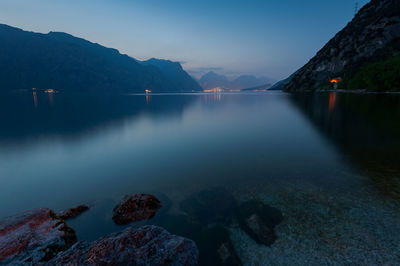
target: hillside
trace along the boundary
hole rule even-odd
[[[190,92],[191,91],[202,91],[202,89],[198,83],[186,72],[183,69],[180,63],[167,60],[153,58],[146,61],[140,62],[145,65],[149,65],[157,67],[168,80],[172,83],[175,88],[179,88],[180,91]]]
[[[290,82],[284,86],[284,90],[289,91],[308,91],[324,89],[331,89],[330,79],[341,77],[343,81],[339,84],[339,88],[348,89],[361,89],[382,91],[400,89],[400,81],[396,69],[399,69],[399,60],[392,59],[399,55],[400,47],[400,1],[394,0],[372,0],[360,10],[351,22],[332,39],[304,66],[293,75]],[[382,80],[387,80],[386,84],[382,85]]]
[[[147,89],[155,92],[184,91],[200,90],[196,83],[188,83],[187,78],[183,80],[176,79],[185,75],[180,68],[178,75],[173,71],[163,71],[153,64],[144,64],[126,55],[120,54],[117,50],[105,47],[65,33],[51,32],[47,34],[34,33],[25,31],[5,25],[0,25],[0,91],[7,91],[36,88],[45,89],[53,89],[63,91],[80,91],[120,93],[143,92]]]

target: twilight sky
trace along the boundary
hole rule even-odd
[[[355,0],[179,0],[0,0],[0,22],[27,30],[45,33],[52,31],[62,31],[116,49],[138,59],[147,59],[152,57],[163,58],[181,62],[186,70],[195,75],[211,70],[227,75],[250,74],[271,77],[277,79],[285,78],[308,61],[322,46],[351,20],[354,14]],[[359,0],[359,6],[364,5],[369,0]]]

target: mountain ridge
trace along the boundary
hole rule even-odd
[[[218,87],[222,87],[230,89],[236,89],[236,90],[252,88],[265,85],[271,83],[271,79],[263,77],[256,77],[252,75],[241,75],[232,80],[227,77],[223,75],[218,74],[213,71],[210,71],[202,76],[199,80],[199,84],[201,85],[203,89],[212,89]]]
[[[158,92],[202,91],[193,79],[193,83],[188,82],[191,78],[181,67],[178,74],[172,70],[168,71],[159,69],[155,64],[146,64],[120,52],[113,48],[109,48],[69,34],[60,32],[50,32],[46,34],[30,32],[0,23],[0,73],[1,91],[9,91],[35,88],[52,89],[64,91],[85,91],[119,93],[135,93],[147,90]],[[175,68],[175,63],[169,61],[164,68]],[[177,75],[185,80],[176,80]]]
[[[400,1],[388,0],[372,0],[366,4],[346,26],[340,31],[306,64],[292,75],[291,79],[284,87],[284,91],[309,91],[323,89],[331,89],[330,79],[341,76],[345,82],[352,79],[364,66],[383,61],[398,54],[400,50]]]

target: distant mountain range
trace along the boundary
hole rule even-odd
[[[126,55],[120,54],[117,50],[105,47],[65,33],[55,32],[44,34],[24,31],[20,29],[0,24],[0,92],[34,88],[43,89],[51,89],[63,91],[79,91],[125,93],[142,92],[149,89],[153,92],[180,92],[203,91],[198,83],[185,72],[179,63],[157,59],[152,59],[142,62]]]
[[[236,89],[238,90],[257,87],[260,86],[264,86],[271,83],[271,79],[264,77],[257,78],[257,77],[250,75],[242,75],[232,80],[227,77],[223,75],[218,74],[212,71],[211,71],[201,77],[199,81],[200,85],[205,89],[211,89],[215,88],[220,87],[231,89]]]
[[[330,80],[339,80],[338,88],[343,89],[381,91],[385,91],[400,90],[400,0],[372,0],[362,8],[348,25],[331,39],[309,62],[290,77],[289,80],[284,81],[284,90],[293,92],[296,91],[308,91],[326,89],[332,89],[334,85],[330,84]]]
[[[270,90],[270,89],[272,86],[273,85],[269,83],[267,84],[266,84],[259,86],[249,88],[241,89],[241,91],[263,91]]]

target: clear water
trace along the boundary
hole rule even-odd
[[[12,215],[27,209],[46,207],[59,211],[81,204],[90,204],[93,209],[68,223],[76,230],[80,240],[92,240],[122,228],[113,224],[111,218],[113,207],[124,194],[151,193],[168,197],[173,202],[169,213],[182,213],[178,204],[189,195],[208,188],[223,187],[232,193],[238,201],[254,198],[282,210],[286,218],[278,233],[281,240],[288,236],[284,226],[297,226],[291,219],[293,208],[315,211],[304,205],[315,203],[287,200],[299,195],[330,196],[326,210],[354,195],[359,199],[365,199],[396,216],[399,210],[400,146],[400,95],[361,95],[330,93],[291,95],[278,92],[239,94],[193,94],[101,96],[86,95],[46,94],[38,92],[34,94],[17,94],[3,97],[0,101],[0,216]],[[242,260],[250,262],[253,258],[250,250],[260,246],[241,246],[236,241],[252,241],[238,238],[234,224],[230,229],[235,248]],[[395,229],[381,225],[379,229],[389,236]],[[380,262],[392,261],[390,254],[381,253]],[[364,217],[346,213],[355,223]],[[167,228],[173,233],[181,233],[173,223]],[[334,218],[336,214],[327,214],[326,219]],[[345,202],[349,208],[354,201],[350,200]],[[355,207],[364,209],[359,203],[354,203]],[[298,257],[300,250],[293,250]]]

